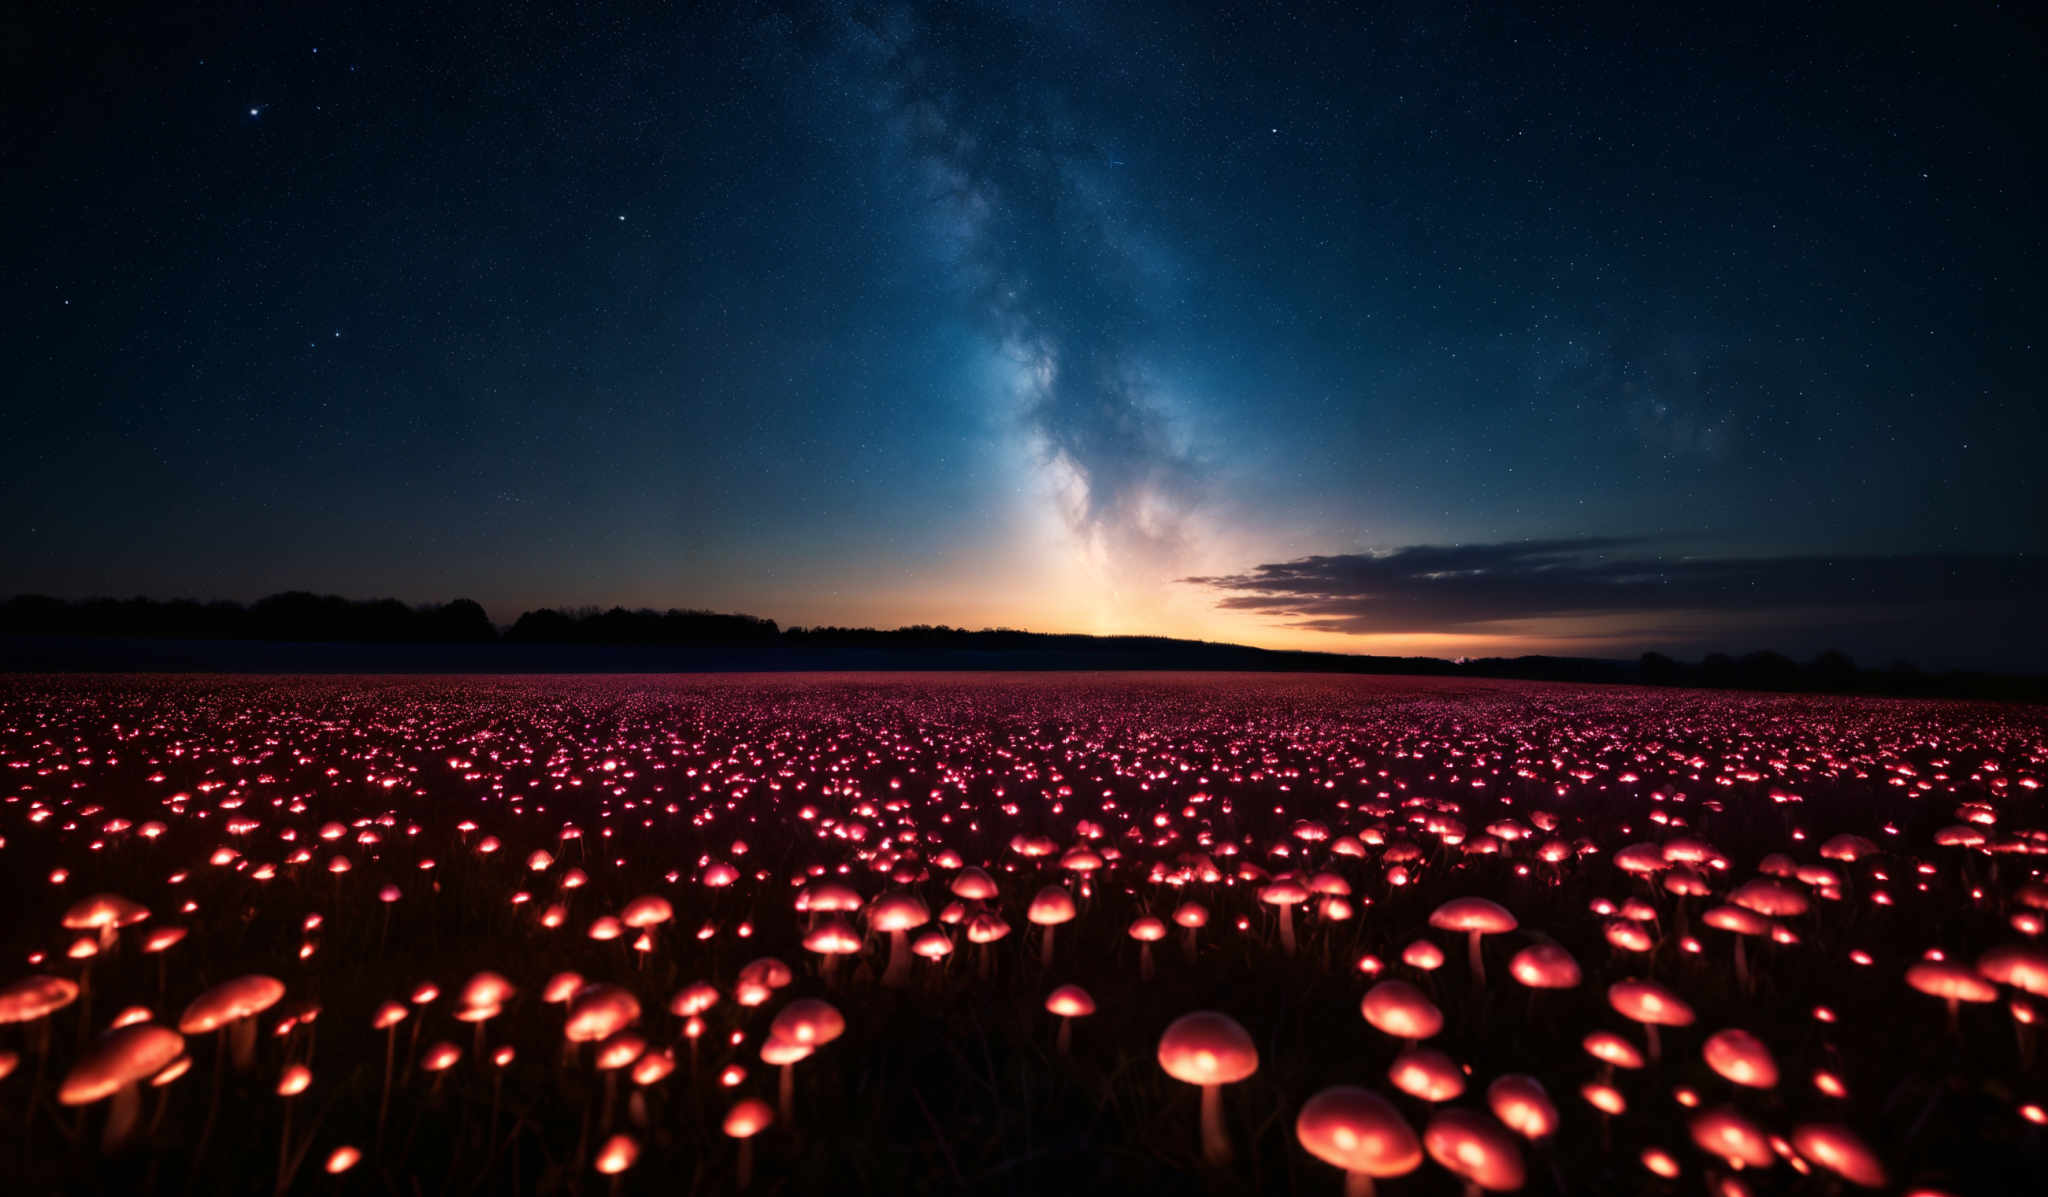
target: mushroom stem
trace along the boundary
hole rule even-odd
[[[256,1046],[256,1023],[252,1015],[235,1020],[229,1032],[229,1044],[237,1071],[247,1071],[253,1064]]]
[[[113,1096],[108,1120],[102,1138],[102,1150],[110,1153],[118,1149],[131,1134],[139,1118],[141,1101],[138,1086],[131,1082],[119,1088]]]
[[[1737,933],[1734,937],[1734,961],[1737,978],[1741,989],[1745,994],[1750,993],[1753,989],[1746,960],[1746,953],[1743,936]]]
[[[92,964],[89,958],[82,969],[79,986],[79,1014],[77,1034],[78,1048],[82,1051],[88,1039],[91,1018],[92,992],[90,983],[92,971]]]
[[[779,1090],[779,1110],[782,1121],[786,1124],[793,1124],[793,1102],[794,1098],[793,1081],[793,1064],[783,1064],[780,1071]]]
[[[382,1149],[390,1095],[396,1033],[396,1022],[387,1027],[387,1043],[384,1064],[383,1082],[378,1111],[376,1139],[375,1148],[381,1154]]]
[[[736,1189],[743,1190],[747,1188],[751,1180],[752,1168],[751,1138],[740,1140],[737,1168]]]
[[[1155,969],[1152,951],[1149,943],[1141,943],[1140,951],[1141,955],[1140,971],[1142,980],[1151,980],[1155,974]]]
[[[1279,927],[1283,949],[1287,955],[1292,956],[1296,951],[1296,939],[1291,914],[1291,905],[1282,903],[1279,907]]]
[[[414,1017],[409,1020],[412,1024],[409,1033],[406,1065],[401,1075],[401,1082],[409,1082],[416,1053],[419,1030],[423,1017]],[[565,1047],[573,1052],[575,1042],[565,1039]]]
[[[1204,1160],[1212,1166],[1221,1167],[1230,1163],[1231,1153],[1223,1122],[1220,1085],[1208,1084],[1201,1086],[1201,1125]]]
[[[1347,1171],[1345,1175],[1344,1197],[1373,1197],[1375,1189],[1372,1176],[1366,1172]]]
[[[901,929],[890,931],[891,945],[889,962],[883,977],[883,983],[886,987],[899,988],[907,981],[911,964],[911,958],[908,946],[907,933]]]
[[[1661,1045],[1657,1025],[1653,1023],[1645,1023],[1648,1057],[1654,1062],[1661,1060]]]
[[[1049,968],[1052,964],[1054,951],[1056,924],[1047,924],[1044,929],[1041,958],[1042,964]]]
[[[1486,979],[1484,962],[1481,947],[1481,932],[1471,930],[1468,934],[1468,959],[1475,987],[1484,988]]]
[[[1057,1038],[1057,1051],[1062,1056],[1069,1055],[1071,1040],[1072,1018],[1062,1017]]]
[[[227,1029],[223,1027],[216,1032],[215,1066],[207,1114],[194,1150],[192,1167],[195,1174],[205,1153],[217,1114],[224,1076],[227,1048]]]

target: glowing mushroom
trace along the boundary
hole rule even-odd
[[[1661,1050],[1657,1027],[1690,1025],[1694,1020],[1692,1008],[1657,982],[1640,979],[1628,979],[1611,984],[1608,993],[1610,1004],[1618,1013],[1645,1026],[1649,1058],[1654,1061],[1660,1058]]]
[[[1077,908],[1072,896],[1065,888],[1058,886],[1046,886],[1035,895],[1027,910],[1028,921],[1044,927],[1041,957],[1042,963],[1049,967],[1053,960],[1055,927],[1076,918]]]
[[[1085,989],[1077,985],[1063,985],[1052,991],[1046,999],[1045,1008],[1060,1018],[1060,1027],[1057,1037],[1057,1051],[1064,1056],[1070,1052],[1072,1019],[1093,1014],[1096,1009],[1095,1002]]]
[[[1173,914],[1173,921],[1184,930],[1182,939],[1184,954],[1191,959],[1197,954],[1197,932],[1209,922],[1209,910],[1199,902],[1190,900],[1179,903]]]
[[[1510,973],[1520,984],[1532,989],[1560,989],[1573,988],[1580,984],[1582,977],[1581,969],[1569,952],[1557,944],[1545,941],[1532,944],[1518,951],[1510,960]]]
[[[1361,1013],[1367,1022],[1382,1033],[1411,1043],[1432,1037],[1441,1031],[1444,1020],[1441,1012],[1420,989],[1404,981],[1391,979],[1379,983],[1366,993],[1361,1002]]]
[[[1744,945],[1745,939],[1765,934],[1769,929],[1770,923],[1757,913],[1744,907],[1730,905],[1711,908],[1701,918],[1707,926],[1729,932],[1733,937],[1734,963],[1739,984],[1746,993],[1751,986]]]
[[[0,989],[0,1024],[24,1023],[31,1025],[34,1050],[40,1056],[47,1052],[48,1028],[44,1021],[50,1014],[70,1004],[79,997],[79,986],[66,978],[46,975],[33,975],[11,983]]]
[[[595,1043],[638,1021],[642,1011],[637,998],[631,993],[617,986],[606,984],[585,985],[570,1002],[564,1026],[564,1038],[573,1043]]]
[[[1702,1055],[1709,1067],[1724,1078],[1736,1084],[1754,1088],[1767,1089],[1774,1087],[1779,1079],[1778,1067],[1772,1054],[1762,1040],[1744,1030],[1731,1028],[1717,1032],[1708,1038],[1702,1046]]]
[[[1278,908],[1279,928],[1283,950],[1290,956],[1296,952],[1296,942],[1291,910],[1310,896],[1310,890],[1291,875],[1281,875],[1258,890],[1259,901]]]
[[[1489,1109],[1500,1122],[1514,1132],[1533,1142],[1540,1142],[1555,1133],[1559,1124],[1558,1111],[1541,1084],[1535,1077],[1524,1074],[1506,1074],[1499,1077],[1487,1087],[1486,1093]]]
[[[1455,1107],[1439,1110],[1432,1118],[1423,1135],[1424,1148],[1432,1159],[1470,1185],[1489,1191],[1504,1192],[1519,1189],[1526,1180],[1522,1154],[1513,1137],[1497,1123],[1475,1111]]]
[[[1465,1074],[1449,1056],[1431,1048],[1411,1046],[1400,1052],[1391,1063],[1387,1073],[1390,1082],[1409,1095],[1431,1103],[1440,1103],[1453,1100],[1462,1094],[1465,1088]]]
[[[1154,962],[1151,945],[1164,938],[1167,932],[1163,921],[1147,914],[1136,919],[1128,926],[1127,935],[1140,944],[1140,975],[1142,980],[1150,980],[1154,974]]]
[[[861,948],[861,939],[851,924],[841,914],[834,913],[827,915],[802,938],[804,948],[823,957],[819,973],[828,986],[833,983],[835,961],[839,956],[857,954]]]
[[[237,1069],[246,1070],[253,1061],[256,1038],[255,1016],[274,1005],[284,995],[285,987],[281,981],[261,974],[248,974],[221,983],[202,993],[187,1006],[177,1028],[187,1036],[219,1031],[228,1038],[230,1051]]]
[[[1764,1132],[1745,1116],[1728,1106],[1697,1113],[1690,1121],[1690,1133],[1695,1144],[1703,1151],[1726,1161],[1733,1167],[1765,1168],[1775,1164],[1776,1157]]]
[[[1402,1176],[1421,1165],[1422,1147],[1413,1130],[1392,1103],[1367,1089],[1350,1086],[1337,1086],[1322,1090],[1305,1102],[1296,1119],[1296,1136],[1303,1148],[1318,1159],[1345,1171],[1345,1197],[1371,1197],[1374,1179]]]
[[[183,1053],[183,1036],[156,1023],[142,1022],[118,1028],[99,1039],[70,1070],[59,1089],[58,1100],[63,1105],[87,1105],[110,1097],[114,1099],[102,1140],[103,1149],[112,1151],[132,1132],[140,1111],[140,1085],[176,1062]]]
[[[1156,1056],[1164,1072],[1178,1080],[1201,1087],[1201,1131],[1204,1159],[1214,1167],[1229,1162],[1230,1149],[1223,1125],[1220,1086],[1240,1081],[1256,1073],[1259,1061],[1256,1047],[1242,1026],[1227,1015],[1212,1011],[1199,1011],[1179,1017],[1163,1032]]]
[[[149,919],[150,911],[140,904],[115,894],[98,894],[77,902],[68,909],[61,920],[64,927],[71,930],[89,930],[97,933],[99,946],[104,951],[117,945],[117,930]]]
[[[891,987],[900,987],[908,980],[911,961],[908,932],[930,921],[929,909],[921,898],[907,891],[892,891],[878,896],[865,910],[871,928],[889,935],[891,942],[890,958],[883,977],[883,985]]]
[[[793,1119],[794,1103],[793,1070],[794,1064],[810,1057],[816,1050],[812,1045],[770,1034],[762,1043],[759,1054],[763,1063],[779,1068],[778,1108],[783,1121],[788,1122]]]
[[[1480,897],[1461,897],[1442,904],[1430,915],[1429,924],[1439,929],[1465,932],[1468,937],[1468,958],[1475,986],[1484,987],[1485,974],[1481,943],[1481,936],[1512,931],[1520,924],[1513,914],[1497,904]]]
[[[1795,1128],[1791,1136],[1792,1147],[1803,1158],[1838,1175],[1856,1185],[1872,1188],[1883,1187],[1887,1182],[1885,1170],[1873,1151],[1848,1128],[1833,1124],[1803,1124]]]
[[[735,1104],[724,1117],[722,1128],[725,1134],[739,1141],[736,1188],[744,1190],[750,1184],[752,1168],[751,1139],[774,1122],[774,1111],[764,1102],[755,1098],[746,1098]]]
[[[1960,1002],[1987,1003],[1998,997],[1996,987],[1977,971],[1954,963],[1938,960],[1921,960],[1910,966],[1906,973],[1907,985],[1923,993],[1942,998],[1945,1002],[1950,1031],[1959,1032],[1958,1010]]]

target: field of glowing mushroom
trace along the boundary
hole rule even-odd
[[[0,969],[0,1188],[8,1192],[705,1193],[1614,1193],[2040,1192],[2048,1080],[2035,1040],[2047,997],[2047,713],[2040,708],[1403,679],[1161,675],[839,675],[702,678],[0,678],[0,864],[7,957]]]

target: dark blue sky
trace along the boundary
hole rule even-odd
[[[1945,662],[2048,664],[2042,631],[2042,50],[2039,26],[1993,5],[1466,8],[1444,5],[473,6],[299,5],[47,10],[5,18],[6,435],[0,439],[0,591],[249,597],[285,587],[483,601],[500,620],[538,603],[737,607],[790,622],[1006,624],[1052,630],[1152,630],[1272,644],[1436,652],[1822,649]]]

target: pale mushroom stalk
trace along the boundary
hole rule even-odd
[[[291,1127],[294,1102],[287,1096],[283,1101],[284,1107],[282,1115],[280,1137],[277,1162],[277,1171],[274,1193],[281,1194],[285,1191],[290,1157]]]
[[[386,1027],[387,1041],[384,1061],[383,1080],[378,1109],[377,1127],[374,1150],[381,1155],[388,1112],[395,1050],[397,1023],[393,1022]]]
[[[1204,1158],[1211,1166],[1220,1167],[1227,1165],[1231,1159],[1231,1151],[1223,1121],[1220,1084],[1203,1084],[1201,1088],[1201,1128]]]
[[[908,978],[911,962],[907,930],[895,929],[889,932],[891,945],[889,961],[882,980],[885,987],[900,988]]]
[[[1221,1085],[1246,1079],[1258,1070],[1257,1048],[1243,1027],[1227,1016],[1213,1011],[1200,1011],[1183,1016],[1168,1026],[1161,1038],[1156,1058],[1168,1075],[1201,1088],[1201,1134],[1204,1159],[1214,1167],[1228,1163],[1231,1154],[1222,1118]]]
[[[89,958],[84,962],[79,983],[79,1016],[77,1026],[77,1047],[81,1052],[87,1043],[91,1021],[92,994],[91,983],[93,959]]]
[[[193,1153],[193,1168],[195,1172],[205,1153],[217,1115],[224,1081],[227,1029],[225,1027],[216,1032],[215,1061],[207,1113]]]
[[[141,1102],[140,1090],[137,1084],[131,1083],[121,1087],[112,1098],[108,1120],[102,1135],[102,1150],[109,1152],[116,1150],[131,1134],[140,1118]]]

